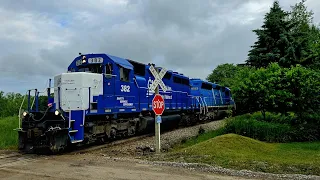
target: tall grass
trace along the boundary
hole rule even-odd
[[[241,117],[236,117],[228,120],[226,123],[224,130],[226,134],[229,133],[233,133],[241,135],[260,140],[260,141],[273,142],[288,142],[291,140],[290,133],[292,131],[292,127],[290,125],[286,124],[275,123],[262,121],[259,121],[255,119],[249,117],[249,118],[245,116],[239,116]]]
[[[17,147],[18,141],[18,133],[14,129],[18,128],[19,123],[18,121],[18,117],[14,116],[16,117],[12,117],[0,118],[0,149],[12,149]]]
[[[264,118],[260,112],[257,112],[253,114],[247,114],[228,119],[225,128],[225,133],[233,133],[257,139],[261,141],[272,142],[292,142],[315,141],[320,140],[320,125],[315,119],[314,122],[308,120],[304,120],[305,123],[299,123],[299,122],[295,114],[291,113],[286,115],[276,114],[271,113],[267,112]]]

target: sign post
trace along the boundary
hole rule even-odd
[[[160,143],[160,130],[161,116],[165,108],[165,105],[163,97],[159,94],[159,84],[164,92],[168,91],[167,90],[167,88],[163,82],[162,79],[164,76],[167,70],[163,68],[160,73],[151,65],[149,69],[152,74],[155,78],[155,79],[151,85],[150,88],[150,90],[155,91],[155,95],[152,101],[152,108],[155,114],[155,133],[156,149],[156,153],[160,153],[161,148]]]

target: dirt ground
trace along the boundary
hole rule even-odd
[[[128,179],[133,180],[137,179],[154,180],[158,179],[173,180],[181,179],[186,180],[219,179],[217,180],[248,179],[246,178],[239,178],[231,176],[227,176],[210,173],[198,172],[197,171],[184,168],[152,165],[145,163],[140,163],[135,160],[121,160],[96,154],[92,154],[87,154],[69,155],[47,156],[38,156],[30,155],[16,156],[10,157],[12,154],[0,155],[0,179],[83,179],[111,179],[120,180]]]
[[[215,179],[219,180],[248,179],[252,177],[264,179],[320,179],[318,176],[286,175],[280,175],[259,173],[255,172],[230,170],[218,167],[203,167],[192,164],[178,163],[173,164],[169,162],[152,162],[144,160],[141,157],[152,152],[143,150],[142,153],[140,148],[144,146],[151,147],[154,143],[154,137],[143,136],[141,137],[135,137],[100,146],[96,146],[79,151],[75,151],[61,155],[48,156],[28,155],[22,155],[16,152],[10,151],[0,151],[0,179],[79,179],[83,180],[88,179],[101,179],[130,180],[140,179],[145,180],[156,180],[160,179],[169,180],[196,180]],[[162,147],[170,147],[172,143],[187,137],[191,137],[197,135],[199,127],[196,126],[187,128],[176,130],[162,134],[161,139]],[[200,126],[210,130],[215,129],[221,125],[223,121],[217,121]]]

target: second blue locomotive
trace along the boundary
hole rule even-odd
[[[28,108],[23,114],[19,131],[19,149],[28,152],[40,151],[47,148],[52,152],[58,152],[73,144],[87,144],[98,140],[103,141],[119,137],[132,136],[136,134],[154,130],[154,116],[151,103],[155,92],[150,90],[150,86],[155,79],[149,69],[150,65],[106,54],[79,54],[68,67],[68,72],[54,76],[54,86],[48,88],[48,108],[44,111],[38,111],[38,96],[39,92],[35,90],[35,106],[30,105],[32,91],[29,89]],[[220,86],[200,79],[193,79],[177,72],[168,70],[162,79],[167,88],[166,92],[159,90],[165,101],[165,110],[162,117],[162,129],[182,125],[191,125],[199,121],[216,118],[220,114],[230,109],[235,111],[235,105],[229,88]],[[162,67],[157,67],[160,71]]]

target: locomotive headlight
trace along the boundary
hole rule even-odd
[[[23,114],[24,118],[28,113],[27,112],[23,112],[22,116]]]
[[[55,110],[55,115],[59,116],[58,115],[61,113],[57,110]]]
[[[86,63],[86,56],[82,56],[82,63]]]

